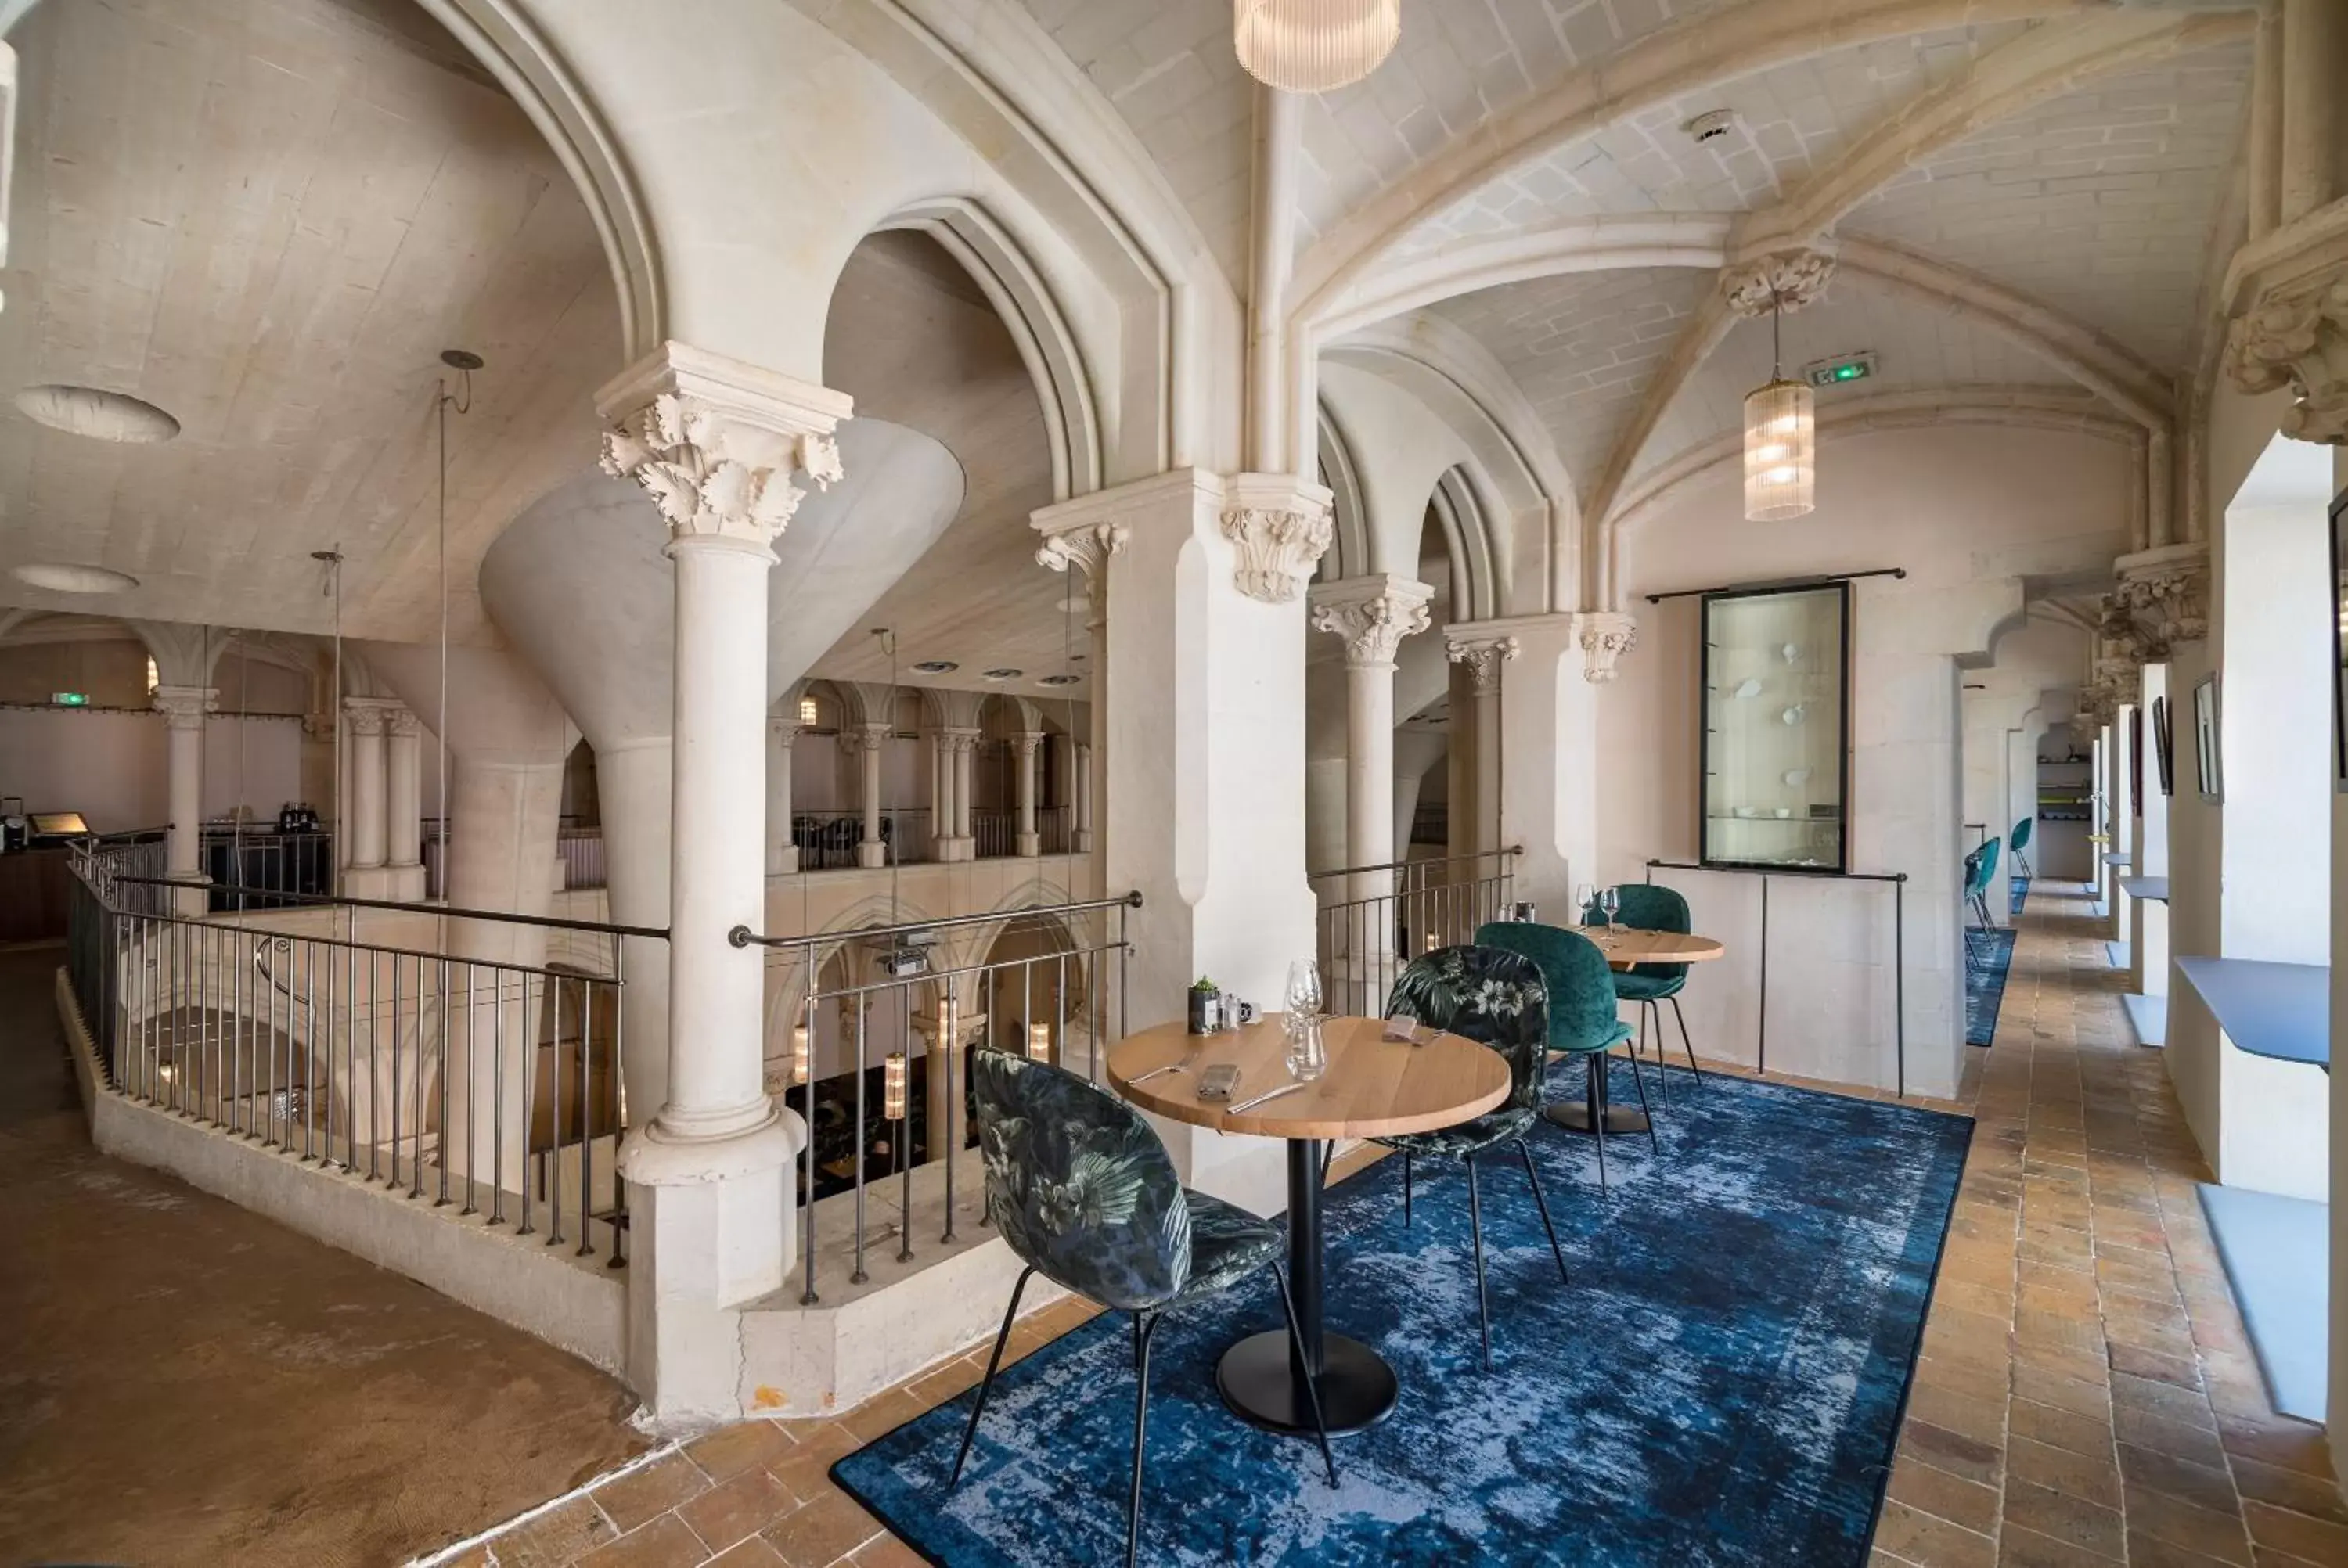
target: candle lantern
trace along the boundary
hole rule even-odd
[[[1032,1061],[1045,1061],[1049,1060],[1051,1050],[1051,1032],[1049,1024],[1040,1022],[1030,1025],[1028,1031],[1027,1054]]]
[[[902,1121],[906,1115],[908,1072],[908,1061],[904,1052],[891,1052],[884,1059],[883,1116],[890,1121]]]

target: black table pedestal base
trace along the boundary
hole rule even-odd
[[[1589,1105],[1584,1102],[1560,1102],[1550,1104],[1544,1112],[1545,1119],[1560,1127],[1579,1132],[1591,1132],[1592,1125]],[[1650,1131],[1651,1120],[1645,1112],[1632,1109],[1609,1107],[1604,1111],[1604,1127],[1608,1133],[1643,1133]]]
[[[1287,1333],[1283,1331],[1257,1334],[1231,1346],[1219,1363],[1217,1388],[1229,1409],[1255,1426],[1282,1433],[1312,1436],[1314,1430],[1312,1408],[1298,1379]],[[1324,1369],[1316,1382],[1329,1434],[1332,1438],[1362,1430],[1390,1415],[1397,1401],[1398,1383],[1395,1372],[1373,1349],[1352,1338],[1329,1332],[1321,1337]]]

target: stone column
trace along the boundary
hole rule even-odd
[[[1074,853],[1089,854],[1094,849],[1093,801],[1094,747],[1087,742],[1076,742],[1073,747],[1072,775],[1073,793],[1071,848]]]
[[[338,736],[335,726],[335,715],[330,711],[307,712],[302,720],[303,738],[300,748],[299,776],[300,800],[324,817],[337,811],[339,803],[335,798]]]
[[[1037,552],[1038,562],[1060,572],[1080,571],[1086,580],[1087,598],[1088,667],[1092,682],[1087,708],[1088,729],[1082,750],[1083,759],[1076,794],[1082,815],[1083,842],[1073,846],[1088,854],[1097,848],[1100,828],[1096,817],[1098,793],[1105,773],[1106,703],[1109,673],[1107,600],[1109,560],[1123,550],[1129,534],[1126,526],[1116,521],[1094,520],[1073,523],[1049,530]]]
[[[1444,629],[1449,659],[1468,670],[1472,682],[1473,826],[1468,841],[1478,853],[1501,849],[1501,795],[1504,763],[1501,718],[1502,665],[1519,656],[1522,645],[1513,634],[1489,632],[1473,623],[1462,623]]]
[[[882,751],[892,731],[887,723],[866,723],[841,731],[840,744],[860,765],[860,804],[862,815],[861,838],[858,847],[859,866],[868,868],[881,867],[887,863],[887,845],[881,835]]]
[[[1034,516],[1046,564],[1091,563],[1097,605],[1107,599],[1107,651],[1090,694],[1107,778],[1100,790],[1100,850],[1107,891],[1142,893],[1126,927],[1136,947],[1128,975],[1127,1021],[1134,1030],[1182,1017],[1184,989],[1202,973],[1249,999],[1277,1004],[1289,962],[1315,951],[1314,901],[1304,878],[1305,584],[1331,537],[1328,491],[1289,477],[1243,474],[1228,478],[1186,467],[1045,508]],[[1285,1206],[1284,1161],[1276,1145],[1169,1125],[1161,1132],[1186,1182],[1262,1214]],[[1126,559],[1112,572],[1097,569],[1120,544]]]
[[[793,473],[827,486],[842,475],[831,432],[852,406],[845,395],[671,342],[601,389],[597,407],[619,425],[603,436],[602,466],[644,487],[667,522],[675,594],[670,906],[670,1057],[666,1102],[631,1130],[622,1154],[634,1237],[629,1273],[630,1379],[659,1420],[677,1422],[743,1414],[751,1396],[740,1384],[738,1307],[779,1287],[795,1250],[789,1160],[804,1138],[798,1120],[763,1091],[763,951],[730,940],[734,928],[763,927],[767,580],[773,544],[802,498]]]
[[[209,881],[201,867],[201,797],[204,727],[218,693],[212,687],[159,685],[152,696],[153,707],[165,717],[167,734],[167,773],[170,823],[166,852],[166,875],[172,880],[201,885]],[[208,895],[198,886],[172,893],[173,912],[187,918],[201,917],[208,908]]]
[[[954,774],[952,739],[945,728],[932,728],[929,736],[931,769],[931,860],[941,862],[953,859]]]
[[[1037,733],[1020,733],[1014,737],[1012,743],[1017,764],[1015,780],[1017,823],[1014,848],[1016,856],[1033,858],[1040,854],[1041,837],[1037,828],[1038,755],[1045,736]]]
[[[386,774],[385,855],[386,897],[409,901],[420,900],[426,892],[426,876],[420,856],[420,723],[415,713],[403,706],[386,711],[385,723]]]
[[[951,770],[955,859],[968,861],[976,858],[973,817],[975,753],[982,736],[979,732],[966,729],[952,732]]]
[[[1394,684],[1395,654],[1404,637],[1428,629],[1427,603],[1433,591],[1430,586],[1382,573],[1323,584],[1311,590],[1313,628],[1337,635],[1344,643],[1347,689],[1346,865],[1360,866],[1384,865],[1394,860]],[[1393,890],[1392,872],[1376,872],[1355,877],[1350,896],[1356,900],[1386,897]]]
[[[379,699],[345,698],[345,709],[351,737],[348,757],[350,816],[345,892],[352,897],[380,897],[386,892],[383,869],[386,852],[386,787],[385,733],[387,723],[387,705]]]
[[[799,870],[798,853],[792,835],[794,743],[800,728],[796,712],[774,716],[769,722],[766,779],[767,784],[766,826],[767,843],[766,871],[767,876],[794,875]]]

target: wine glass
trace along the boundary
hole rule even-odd
[[[1609,885],[1600,894],[1600,904],[1607,921],[1608,937],[1606,945],[1612,948],[1617,939],[1615,934],[1619,926],[1621,898],[1619,886]]]
[[[1284,995],[1284,1015],[1287,1029],[1292,1040],[1302,1030],[1316,1022],[1321,1011],[1323,997],[1321,975],[1315,959],[1303,958],[1293,961],[1289,967]]]
[[[1315,1017],[1288,1031],[1284,1051],[1285,1063],[1293,1080],[1303,1082],[1314,1081],[1324,1073],[1327,1066],[1326,1049],[1321,1021]]]
[[[1575,893],[1575,907],[1581,923],[1585,925],[1590,924],[1597,900],[1597,890],[1594,884],[1584,880],[1577,884]]]

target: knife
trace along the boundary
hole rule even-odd
[[[1308,1085],[1303,1082],[1292,1082],[1271,1090],[1230,1108],[1226,1114],[1232,1115],[1242,1113],[1280,1097],[1304,1090]]]

